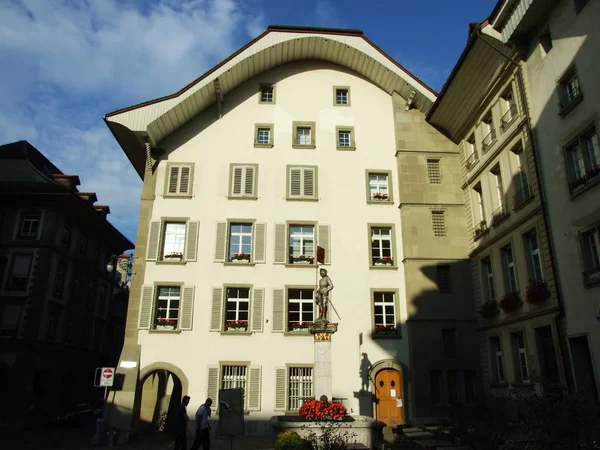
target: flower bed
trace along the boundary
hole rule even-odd
[[[540,303],[550,297],[550,292],[545,281],[541,280],[539,281],[535,281],[530,284],[527,289],[526,296],[526,301],[533,304]]]
[[[317,400],[309,400],[304,402],[299,411],[299,415],[308,421],[319,420],[339,420],[348,414],[345,407],[340,403]]]

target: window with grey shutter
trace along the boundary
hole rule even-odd
[[[226,260],[227,242],[227,230],[228,226],[227,222],[217,222],[216,238],[215,249],[215,253],[214,262],[223,262]]]
[[[324,264],[328,265],[331,264],[331,256],[330,233],[330,225],[318,225],[318,246],[324,249],[325,253],[325,257]]]
[[[286,327],[285,314],[285,291],[282,289],[273,289],[273,308],[272,331],[275,332],[279,332],[283,333]]]
[[[265,288],[254,288],[252,292],[251,314],[250,327],[250,331],[255,332],[263,332],[264,314],[264,302]]]
[[[185,247],[185,261],[197,261],[198,232],[199,228],[199,222],[195,221],[189,221],[187,224],[186,236]]]
[[[317,199],[317,166],[297,167],[288,166],[288,189],[287,196],[288,200],[299,199]]]
[[[148,237],[147,254],[146,260],[157,260],[159,252],[160,239],[161,229],[161,221],[152,221],[150,224]]]
[[[154,287],[150,285],[146,285],[142,287],[142,293],[140,301],[139,316],[138,329],[149,329],[151,325],[152,321],[153,306],[154,300]]]
[[[260,411],[261,407],[261,385],[262,371],[261,366],[250,366],[248,369],[247,390],[247,394],[248,398],[246,400],[247,409],[250,411]]]
[[[180,324],[179,328],[182,330],[191,330],[193,323],[194,294],[195,289],[194,286],[184,286],[183,291],[182,302],[180,312]]]
[[[190,196],[191,194],[193,179],[193,165],[191,162],[186,164],[169,164],[167,168],[167,172],[165,192],[165,196]]]
[[[256,198],[256,179],[257,165],[241,165],[231,164],[230,197],[241,197]]]
[[[286,224],[277,223],[279,224],[275,224],[275,235],[274,258],[274,264],[286,264],[286,240],[287,235],[286,231],[287,227]]]
[[[287,371],[286,367],[277,367],[275,377],[275,401],[274,410],[279,411],[286,411],[287,395]]]
[[[219,389],[220,383],[220,365],[209,365],[208,368],[206,397],[212,399],[214,405],[219,405],[218,400]]]
[[[255,223],[254,236],[253,262],[258,263],[266,263],[266,230],[267,226],[266,223]]]
[[[210,326],[210,331],[221,331],[223,328],[223,287],[213,287],[212,290],[211,313]]]

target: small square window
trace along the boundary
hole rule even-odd
[[[23,238],[37,238],[39,230],[41,219],[41,213],[37,212],[26,212],[22,218],[19,236]]]
[[[193,173],[194,165],[193,163],[181,164],[172,164],[170,162],[167,166],[167,170],[165,186],[165,196],[172,197],[191,197],[193,182]]]
[[[433,184],[437,184],[441,183],[441,177],[440,164],[439,160],[427,160],[427,164],[429,183]]]
[[[292,148],[306,148],[310,149],[315,148],[316,144],[315,131],[315,122],[293,122],[293,137]]]
[[[230,191],[229,196],[231,199],[236,198],[248,198],[255,199],[257,196],[256,190],[257,184],[257,178],[258,166],[255,164],[245,164],[243,165],[231,164],[230,169]]]
[[[259,103],[268,104],[275,104],[275,86],[271,84],[260,84],[259,99]]]
[[[350,106],[350,87],[334,87],[334,105],[339,106]]]
[[[432,221],[432,225],[434,233],[434,236],[438,237],[442,237],[446,236],[446,228],[444,212],[442,211],[431,211]]]
[[[255,127],[254,146],[257,147],[273,147],[273,124],[257,124]]]
[[[390,180],[391,172],[377,172],[367,171],[367,201],[370,203],[392,203],[392,192],[391,188],[392,184]]]
[[[287,200],[318,200],[317,192],[318,188],[317,166],[308,166],[304,167],[298,166],[287,166],[287,182],[288,186],[287,193]]]
[[[356,146],[354,139],[354,131],[353,127],[336,127],[337,142],[336,143],[338,150],[355,150]]]

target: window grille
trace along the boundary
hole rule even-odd
[[[313,369],[309,367],[289,367],[289,405],[288,410],[293,411],[298,411],[305,401],[313,398],[313,381],[312,377],[313,373]]]

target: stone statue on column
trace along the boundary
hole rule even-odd
[[[330,278],[327,274],[327,270],[325,268],[321,268],[319,271],[321,278],[318,283],[315,297],[316,303],[319,308],[319,316],[317,320],[319,322],[328,322],[327,315],[329,300],[329,293],[334,287],[334,286]]]

